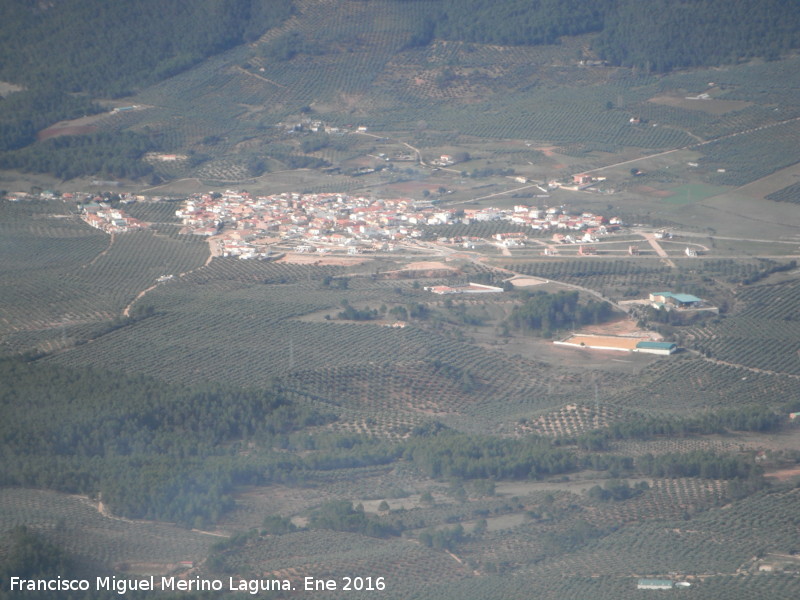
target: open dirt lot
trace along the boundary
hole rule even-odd
[[[420,261],[409,263],[399,270],[411,270],[415,271],[420,270],[452,270],[453,267],[439,261]]]
[[[651,340],[661,339],[661,336],[652,332],[639,329],[635,321],[628,318],[624,318],[618,320],[596,325],[591,325],[581,326],[582,333],[587,333],[599,335],[624,336],[638,337],[642,339],[653,339]]]
[[[516,277],[511,280],[515,288],[522,288],[536,286],[544,284],[548,281],[542,278],[528,277]]]
[[[631,338],[607,336],[574,335],[566,340],[569,344],[584,345],[593,349],[599,347],[623,350],[633,350],[641,339],[637,338]]]
[[[786,481],[791,479],[800,477],[800,467],[796,468],[784,469],[766,473],[768,477],[777,479],[780,481]]]
[[[368,258],[360,257],[298,253],[287,253],[284,257],[275,262],[282,263],[320,265],[347,266],[351,266],[360,264],[367,262]]]

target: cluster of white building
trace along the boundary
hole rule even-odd
[[[529,225],[532,229],[544,231],[557,230],[585,231],[591,233],[597,232],[602,233],[609,232],[620,228],[623,224],[621,219],[617,217],[607,219],[603,216],[588,212],[584,212],[579,215],[573,215],[566,213],[561,207],[552,207],[544,209],[533,208],[526,206],[515,206],[509,220],[514,223]]]
[[[223,255],[249,258],[261,255],[253,246],[263,245],[267,239],[294,244],[299,252],[326,251],[339,248],[352,254],[369,249],[385,249],[387,244],[421,236],[424,226],[504,220],[516,225],[523,225],[535,231],[552,230],[593,230],[615,226],[615,219],[607,225],[604,217],[590,213],[569,215],[559,208],[537,209],[519,205],[510,210],[491,208],[461,210],[453,208],[443,208],[408,198],[381,199],[335,193],[319,193],[313,194],[285,193],[265,196],[253,195],[247,192],[228,190],[223,193],[194,194],[175,213],[189,230],[198,235],[217,235],[224,229],[226,233],[221,242]]]
[[[129,216],[123,210],[110,207],[110,205],[93,203],[83,207],[81,214],[81,219],[91,226],[107,233],[117,233],[124,232],[146,228],[149,224]]]

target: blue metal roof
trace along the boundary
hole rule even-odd
[[[679,302],[684,303],[690,303],[701,302],[702,300],[694,295],[688,294],[684,294],[678,293],[680,294],[670,294],[673,298]]]
[[[670,342],[642,341],[637,343],[636,348],[649,349],[663,349],[668,350],[677,347],[677,343]]]
[[[672,298],[681,303],[689,303],[702,302],[702,299],[690,294],[677,293],[667,292],[656,292],[651,294],[654,296],[660,296],[666,298]]]

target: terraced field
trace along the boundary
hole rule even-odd
[[[800,344],[800,323],[796,320],[798,304],[800,300],[800,285],[796,280],[784,283],[758,286],[744,290],[739,296],[746,307],[733,318],[705,328],[697,332],[695,345],[700,350],[722,361],[745,365],[754,369],[796,376],[800,375]]]
[[[48,351],[69,346],[91,334],[93,325],[116,319],[140,291],[154,284],[161,275],[185,272],[200,267],[207,257],[207,247],[189,236],[166,235],[155,230],[108,235],[90,227],[78,219],[64,203],[51,203],[45,206],[20,205],[4,202],[0,208],[7,219],[3,220],[5,254],[10,260],[4,262],[4,278],[13,284],[3,286],[0,298],[0,329],[9,348],[14,351]]]
[[[180,233],[173,202],[132,204],[129,214],[155,224],[146,231],[110,236],[85,225],[66,202],[0,203],[0,355],[26,357],[42,372],[65,365],[71,375],[106,368],[110,382],[123,373],[153,377],[152,385],[217,383],[248,390],[277,390],[284,428],[271,428],[273,413],[214,447],[214,459],[203,464],[202,444],[181,446],[188,464],[219,473],[217,534],[103,515],[90,499],[33,489],[0,488],[0,535],[21,524],[72,554],[84,568],[136,573],[164,572],[189,559],[200,576],[282,577],[384,577],[386,598],[640,599],[653,593],[635,589],[639,576],[689,581],[693,586],[672,592],[695,599],[788,600],[800,597],[800,579],[791,557],[798,551],[797,486],[760,477],[760,471],[797,468],[797,428],[785,418],[800,398],[799,285],[789,261],[795,238],[745,242],[716,235],[726,225],[694,218],[717,195],[799,160],[798,57],[659,76],[579,62],[592,36],[566,39],[558,46],[529,48],[435,41],[421,48],[407,45],[432,1],[297,0],[295,13],[279,28],[135,95],[141,110],[103,115],[95,122],[100,130],[152,132],[168,151],[191,153],[191,161],[158,172],[203,189],[232,186],[285,191],[392,193],[446,201],[542,205],[617,214],[648,229],[686,223],[703,258],[682,258],[684,239],[663,243],[673,264],[664,264],[643,247],[643,257],[624,255],[639,233],[609,237],[604,257],[540,256],[540,244],[503,255],[493,246],[453,255],[450,247],[403,249],[348,266],[210,258],[206,240]],[[497,267],[548,281],[548,291],[576,285],[618,301],[665,289],[695,294],[720,307],[722,313],[690,324],[650,322],[684,349],[676,355],[632,362],[560,355],[549,342],[506,330],[503,321],[525,296],[449,302],[425,292],[424,286],[497,273]],[[613,427],[657,419],[670,424],[756,407],[770,413],[771,430],[623,434]],[[525,462],[504,465],[514,479],[432,478],[451,459],[480,465],[541,446],[570,467],[534,470]],[[747,480],[648,476],[642,465],[668,457],[715,457],[753,468]],[[323,528],[303,529],[329,501],[348,501],[392,532],[383,538]],[[619,163],[602,193],[527,188],[502,196],[517,175],[546,181]],[[464,173],[399,159],[391,170],[378,155],[410,151],[409,143],[425,157],[470,150]],[[450,278],[380,279],[377,274],[423,260],[447,262],[463,272]],[[497,221],[429,228],[426,240],[524,230],[522,226]],[[161,497],[205,492],[203,478],[176,481],[165,468],[150,465]],[[367,135],[330,133],[325,147],[302,152],[312,120],[346,129],[368,125]],[[749,224],[761,205],[733,199],[720,213]],[[329,160],[339,173],[287,168],[292,157]],[[345,305],[377,311],[375,320],[349,321],[338,314]],[[388,169],[362,177],[346,175],[348,167],[375,160]],[[268,517],[291,519],[301,529],[267,534]],[[10,466],[21,431],[0,440],[0,453]],[[397,307],[414,313],[403,328],[384,327]],[[788,556],[786,567],[760,573],[759,564],[776,555]],[[783,184],[770,200],[793,202],[797,186]],[[155,406],[142,425],[157,430],[167,419]],[[304,428],[288,417],[306,409],[320,418]],[[634,176],[627,161],[653,154],[643,174]],[[280,44],[287,39],[303,42],[293,56],[279,57]],[[164,439],[183,441],[191,436],[179,421]],[[252,177],[253,158],[263,160],[266,174]],[[44,390],[36,400],[40,408],[57,396]],[[484,167],[499,169],[490,177],[471,176]],[[113,451],[136,463],[123,443]],[[33,400],[7,395],[16,408]],[[342,598],[342,593],[316,592],[317,598]],[[686,98],[708,92],[708,102]],[[0,563],[10,549],[0,541]]]
[[[581,65],[576,57],[592,44],[591,36],[563,39],[559,46],[511,47],[436,40],[426,47],[408,47],[413,33],[432,4],[427,0],[412,3],[315,0],[297,0],[293,17],[251,44],[232,49],[166,81],[141,91],[135,99],[141,110],[111,114],[98,121],[98,128],[110,130],[157,130],[165,149],[197,152],[212,160],[163,175],[199,177],[206,182],[254,181],[246,170],[248,158],[270,156],[270,144],[279,139],[299,151],[297,142],[284,132],[288,124],[314,118],[336,126],[366,125],[373,131],[405,132],[400,136],[420,146],[441,146],[456,139],[535,140],[538,145],[549,144],[577,160],[572,173],[615,162],[615,154],[631,148],[656,150],[692,146],[700,142],[714,142],[701,147],[701,174],[714,184],[742,184],[770,173],[793,160],[792,142],[800,109],[794,94],[798,58],[790,57],[776,63],[736,65],[720,71],[709,70],[653,76],[624,69]],[[274,49],[287,39],[297,40],[299,51],[283,57]],[[551,170],[565,167],[539,156],[528,163]],[[684,97],[709,91],[714,97],[695,106]],[[728,110],[708,110],[715,103],[727,102]],[[750,160],[753,146],[759,146],[758,161]],[[326,157],[338,162],[344,158],[327,152]]]
[[[688,581],[693,585],[686,593],[702,598],[747,598],[760,585],[769,585],[779,597],[789,599],[797,588],[797,578],[790,575],[759,576],[753,554],[771,552],[779,554],[792,545],[794,490],[786,488],[761,493],[734,505],[723,506],[727,489],[724,482],[674,479],[652,481],[646,493],[625,502],[593,503],[575,494],[534,492],[522,496],[484,501],[470,500],[469,505],[438,501],[434,508],[398,509],[397,516],[422,522],[447,516],[451,523],[464,519],[470,509],[481,515],[480,507],[490,510],[525,506],[530,515],[521,521],[507,518],[508,528],[492,529],[471,535],[452,552],[433,553],[410,540],[381,541],[345,533],[307,532],[252,538],[240,549],[229,550],[224,556],[225,563],[240,572],[255,571],[293,578],[321,570],[331,576],[362,568],[386,578],[388,597],[406,597],[410,592],[445,598],[455,590],[464,598],[479,598],[492,588],[494,593],[515,594],[535,577],[541,598],[590,592],[602,598],[637,598],[636,578],[646,576]],[[601,534],[577,551],[554,553],[550,546],[554,532],[567,532],[578,521],[596,529]],[[315,562],[325,546],[337,557]],[[436,576],[430,569],[444,569],[448,575]],[[741,587],[731,588],[734,576]],[[602,529],[610,523],[617,524],[611,529]],[[502,578],[493,575],[499,568]]]

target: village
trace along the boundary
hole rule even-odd
[[[593,241],[593,235],[603,235],[620,229],[622,222],[617,218],[610,219],[587,212],[577,215],[568,215],[562,206],[541,209],[518,205],[510,209],[487,208],[471,209],[437,207],[430,202],[407,198],[381,199],[335,193],[304,194],[286,193],[267,196],[253,196],[247,192],[227,190],[224,193],[193,194],[175,214],[181,219],[187,233],[211,236],[220,235],[218,242],[221,255],[243,258],[267,258],[272,255],[268,245],[279,242],[301,253],[344,252],[350,254],[394,249],[394,245],[404,240],[422,237],[424,227],[459,223],[466,224],[493,221],[505,221],[512,225],[530,228],[531,232],[546,233],[552,231],[573,232],[572,236],[558,234],[558,241],[567,242]],[[523,231],[494,234],[494,242],[506,248],[522,245],[526,235]],[[458,239],[464,246],[470,248],[475,242],[468,239]]]

